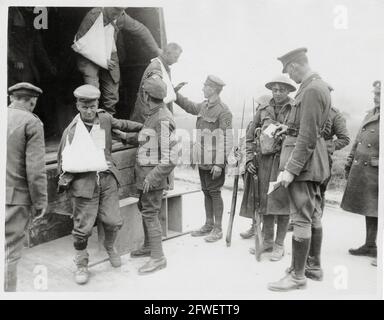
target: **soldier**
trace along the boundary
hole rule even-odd
[[[78,70],[82,73],[85,83],[93,85],[101,90],[101,106],[112,115],[116,112],[115,106],[119,99],[119,90],[120,72],[118,50],[120,43],[116,43],[118,39],[118,32],[122,30],[140,38],[151,51],[156,55],[162,53],[152,35],[145,25],[134,19],[124,12],[125,7],[107,7],[105,8],[94,8],[87,13],[82,22],[75,37],[75,41],[81,38],[89,31],[101,13],[103,13],[104,27],[105,33],[113,37],[110,55],[110,60],[108,60],[108,70],[102,68],[85,57],[79,54],[78,57]],[[112,29],[112,33],[107,31]]]
[[[281,125],[281,132],[286,134],[282,148],[280,160],[280,170],[282,170],[277,179],[288,191],[291,219],[294,227],[292,241],[292,263],[285,276],[280,281],[268,284],[268,289],[275,291],[287,291],[306,287],[306,277],[321,279],[323,274],[320,265],[320,252],[322,239],[321,216],[321,202],[320,185],[330,176],[328,155],[325,141],[321,134],[328,118],[331,104],[330,87],[315,73],[310,68],[306,54],[307,48],[299,48],[288,53],[279,58],[283,65],[283,73],[288,73],[290,78],[301,85],[295,97],[295,104],[290,111],[285,125]],[[313,253],[316,258],[315,264],[318,269],[305,274],[305,267],[311,242],[313,246]]]
[[[97,217],[104,228],[105,238],[104,245],[109,257],[110,262],[113,267],[118,267],[122,264],[120,257],[113,245],[123,221],[120,215],[118,190],[119,182],[119,172],[114,163],[111,155],[112,143],[112,128],[130,132],[137,132],[142,128],[142,124],[127,120],[117,120],[104,110],[98,109],[99,89],[91,85],[84,85],[79,87],[74,91],[74,95],[77,99],[76,106],[79,112],[63,133],[58,152],[58,171],[60,175],[59,186],[59,191],[67,189],[73,201],[73,207],[74,227],[72,232],[74,239],[74,247],[76,251],[75,262],[77,269],[75,273],[75,281],[79,284],[86,284],[89,276],[88,269],[89,256],[87,250],[88,239],[92,232],[93,227]],[[97,150],[103,150],[102,154],[103,160],[106,164],[106,169],[97,171],[88,169],[76,170],[76,173],[64,172],[66,164],[63,156],[66,147],[73,144],[78,125],[82,126],[82,122],[89,133],[91,141]],[[92,163],[81,163],[84,154],[74,154],[82,165],[92,167]]]
[[[143,91],[143,99],[146,103],[148,111],[148,116],[144,122],[144,126],[139,135],[139,144],[135,168],[136,184],[139,191],[139,199],[138,206],[142,215],[145,238],[143,247],[130,253],[132,258],[150,256],[148,262],[139,269],[139,275],[149,274],[166,267],[167,261],[164,255],[162,245],[162,230],[159,218],[162,202],[163,191],[169,183],[168,177],[173,170],[177,163],[177,144],[174,133],[176,125],[172,114],[163,101],[167,91],[166,83],[156,74],[144,80],[142,89]]]
[[[7,110],[8,119],[7,140],[6,189],[5,245],[5,268],[4,291],[16,291],[17,281],[17,264],[21,257],[21,251],[23,247],[24,234],[33,210],[39,218],[44,215],[47,205],[47,181],[45,165],[45,149],[43,123],[32,113],[36,105],[38,97],[43,91],[29,83],[23,82],[9,88],[11,103]]]
[[[243,176],[244,188],[243,197],[240,212],[239,214],[240,216],[252,219],[252,223],[249,229],[239,234],[244,239],[248,239],[252,238],[255,234],[255,222],[254,218],[255,206],[255,200],[252,196],[254,193],[253,189],[254,185],[251,179],[248,178],[249,173],[245,167],[245,172]],[[255,147],[254,140],[254,131],[253,120],[249,122],[246,131],[245,144],[249,146],[245,148],[245,166],[248,160],[253,159],[255,152],[254,148],[250,146]],[[264,95],[259,97],[255,100],[257,104],[256,111],[261,107],[267,106],[272,98],[272,96],[268,95]],[[241,157],[241,153],[237,153],[238,160],[242,159]],[[253,117],[255,117],[255,110],[253,110]]]
[[[195,103],[182,96],[178,91],[184,84],[183,82],[175,87],[177,97],[176,103],[187,112],[197,116],[196,127],[198,129],[197,136],[197,141],[195,150],[197,154],[197,161],[199,165],[199,172],[202,189],[204,196],[206,219],[205,224],[199,229],[190,234],[195,237],[205,236],[205,242],[215,242],[222,238],[222,227],[223,201],[221,195],[221,189],[224,184],[225,178],[225,168],[227,155],[231,150],[232,138],[228,134],[232,126],[232,114],[227,106],[220,100],[220,94],[225,84],[222,80],[215,76],[209,75],[204,83],[203,90],[204,96],[207,100],[200,103]]]
[[[284,242],[287,231],[289,220],[289,207],[287,207],[288,199],[286,191],[282,189],[267,195],[270,181],[276,181],[279,171],[279,166],[281,146],[281,136],[276,139],[267,137],[262,133],[270,125],[278,125],[284,123],[290,110],[294,102],[288,95],[296,89],[285,76],[279,76],[265,85],[268,89],[272,91],[273,98],[265,105],[259,107],[252,122],[247,135],[247,152],[246,169],[252,175],[258,175],[259,207],[255,209],[263,216],[263,234],[264,240],[263,247],[263,251],[272,253],[270,257],[270,261],[278,261],[284,256]],[[258,142],[259,148],[256,149],[257,163],[257,168],[254,163],[254,147],[255,135]],[[276,238],[274,241],[274,232],[275,218],[277,222],[277,229]],[[251,248],[251,253],[254,254],[254,248]]]
[[[345,167],[347,182],[341,205],[342,209],[365,216],[366,224],[366,239],[365,244],[356,249],[350,249],[349,253],[353,255],[362,256],[377,257],[377,247],[376,243],[378,220],[378,208],[379,154],[379,132],[380,106],[381,84],[380,80],[373,83],[374,89],[374,108],[369,111],[363,121],[355,140],[350,153],[347,159],[347,163]],[[377,264],[374,259],[373,265]]]
[[[167,105],[171,112],[173,112],[172,103],[175,98],[171,100],[170,92],[174,90],[172,86],[170,81],[171,77],[171,73],[170,66],[177,62],[182,52],[182,48],[178,44],[174,43],[169,43],[164,49],[162,53],[156,58],[152,59],[150,64],[147,67],[143,74],[141,82],[137,96],[133,113],[131,117],[132,120],[143,123],[144,122],[148,112],[148,107],[144,100],[143,83],[145,80],[153,75],[158,75],[165,81],[166,79],[167,88],[167,92],[168,100],[166,96],[164,101]]]

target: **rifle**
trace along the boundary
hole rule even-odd
[[[228,248],[231,244],[232,231],[235,213],[237,200],[238,184],[239,179],[239,175],[240,171],[235,176],[234,181],[232,198],[231,205],[231,209],[229,213],[230,215],[229,220],[226,237],[226,244]],[[244,116],[245,108],[245,102],[244,100],[242,115],[241,126],[241,130],[243,127]],[[239,162],[238,159],[236,162],[236,166],[239,170]]]
[[[255,257],[257,261],[261,261],[261,256],[263,249],[263,240],[264,242],[261,226],[262,218],[258,212],[259,203],[255,203],[254,219],[255,229]],[[254,189],[253,187],[255,201],[260,199],[259,194],[259,187],[258,189],[259,183],[257,175],[253,175],[254,181]],[[257,160],[257,155],[255,151],[253,159],[253,163],[256,169],[258,165]],[[259,136],[261,132],[261,128],[257,128],[255,134],[255,139]],[[253,120],[255,116],[255,102],[253,98]],[[256,140],[255,143],[256,151],[258,146]]]

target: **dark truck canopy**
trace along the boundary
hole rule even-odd
[[[48,57],[57,70],[57,74],[53,75],[36,61],[36,66],[40,75],[38,83],[33,83],[42,88],[44,93],[39,99],[35,112],[40,118],[44,124],[47,152],[55,152],[62,132],[77,112],[73,95],[73,90],[84,82],[77,68],[75,52],[71,48],[75,35],[82,20],[91,7],[48,7],[48,28],[35,31],[40,33],[43,45]],[[119,33],[119,42],[124,44],[123,48],[118,46],[120,60],[121,76],[119,94],[119,102],[116,108],[117,112],[115,116],[124,119],[128,119],[133,109],[141,77],[147,65],[156,54],[148,50],[141,40],[123,31]],[[144,24],[151,32],[160,48],[166,43],[166,39],[162,8],[127,8],[126,12],[133,18]],[[33,15],[33,7],[9,7],[9,17],[13,10],[26,11]],[[12,46],[13,39],[10,35],[12,27],[8,28],[9,41],[8,46]]]

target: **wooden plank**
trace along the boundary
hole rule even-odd
[[[136,158],[136,148],[132,148],[134,149],[131,149],[115,152],[112,155],[114,161],[118,169],[121,169],[135,166]]]

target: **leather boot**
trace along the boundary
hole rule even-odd
[[[156,259],[150,258],[150,260],[138,270],[138,272],[140,275],[144,275],[152,273],[159,270],[164,269],[167,265],[167,261],[165,257],[163,256],[162,258]]]
[[[267,252],[272,252],[273,250],[273,243],[272,245],[270,244],[263,243],[262,252],[262,253]],[[249,249],[249,253],[253,255],[255,255],[256,251],[255,247],[250,247]]]
[[[76,265],[77,269],[75,272],[75,282],[80,285],[85,284],[88,282],[89,278],[88,265],[89,259],[89,255],[86,249],[82,250],[76,250],[76,253],[74,261]]]
[[[114,245],[116,238],[117,237],[119,228],[112,228],[104,227],[105,236],[104,245],[105,248],[107,252],[109,259],[110,262],[113,267],[117,268],[121,266],[121,258]]]
[[[149,257],[151,253],[150,247],[149,249],[147,246],[146,248],[144,244],[142,247],[138,249],[131,252],[130,256],[133,258]]]
[[[205,236],[209,234],[210,234],[213,229],[213,224],[205,224],[199,229],[191,232],[191,236],[196,237]]]
[[[310,250],[305,269],[305,275],[306,277],[316,281],[323,281],[323,271],[321,267],[321,255],[322,233],[322,228],[312,228],[312,235],[310,245]]]
[[[275,243],[273,250],[270,257],[270,261],[280,261],[283,257],[285,253],[284,246],[279,244]]]
[[[252,238],[255,234],[255,224],[253,220],[251,227],[247,230],[243,232],[240,233],[240,236],[244,239],[248,239]]]
[[[214,228],[209,235],[204,238],[205,241],[208,242],[215,242],[221,239],[223,236],[222,230],[218,228]]]
[[[310,245],[310,239],[296,239],[292,238],[292,259],[294,270],[288,274],[279,281],[268,284],[268,289],[272,291],[276,291],[283,292],[289,291],[297,289],[302,289],[306,288],[307,279],[304,274],[305,265]]]
[[[364,245],[356,249],[349,249],[349,253],[352,255],[361,256],[377,257],[377,247],[376,243],[377,231],[377,223],[378,219],[374,217],[366,217],[366,241]]]

